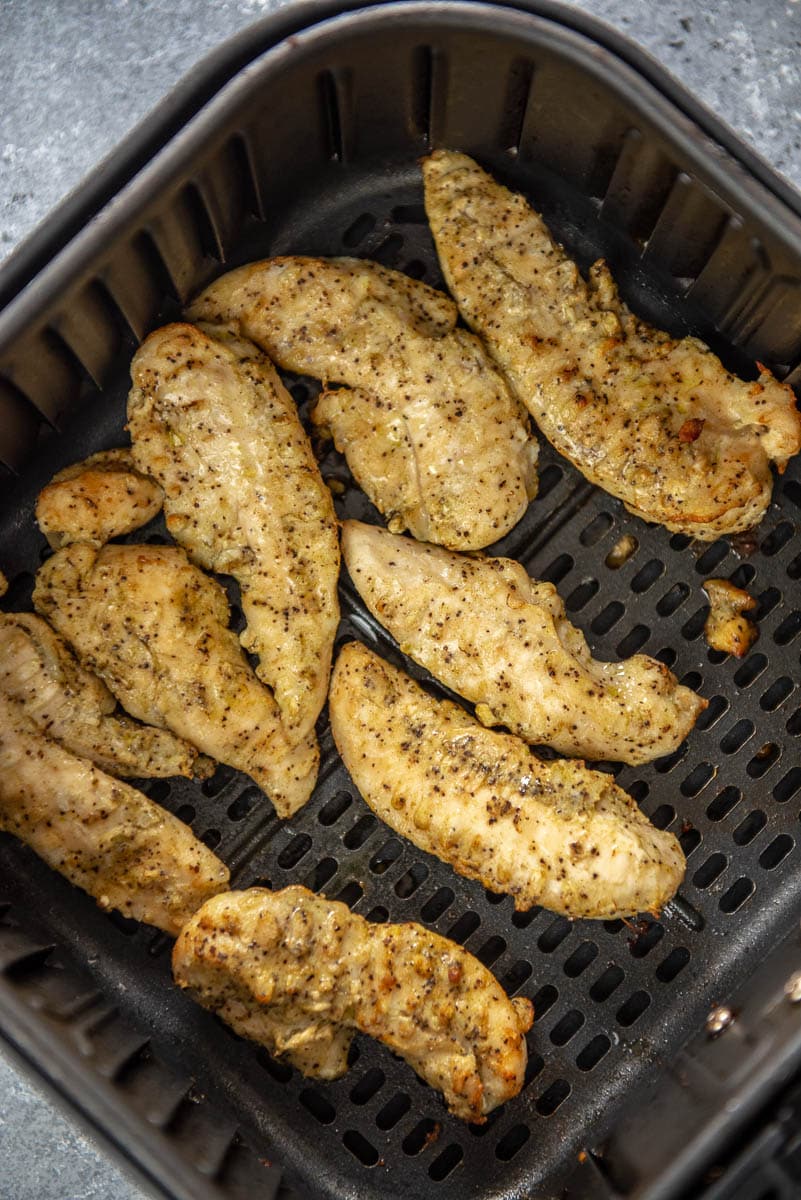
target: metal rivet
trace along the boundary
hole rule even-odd
[[[735,1019],[735,1015],[731,1008],[724,1005],[717,1007],[710,1012],[706,1020],[706,1029],[707,1033],[710,1037],[714,1037],[718,1036],[731,1026]]]
[[[784,994],[789,1001],[794,1004],[801,1002],[801,970],[795,972],[789,977],[784,986]]]

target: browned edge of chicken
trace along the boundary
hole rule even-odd
[[[674,338],[634,315],[620,299],[612,275],[602,259],[594,264],[586,279],[522,194],[508,190],[465,154],[438,148],[423,160],[426,209],[443,272],[467,324],[479,335],[548,440],[592,482],[618,498],[637,516],[704,541],[751,528],[764,516],[772,491],[771,462],[781,471],[801,446],[801,419],[792,388],[778,381],[761,363],[757,380],[737,379],[698,337]]]
[[[135,462],[164,486],[166,527],[198,566],[234,577],[239,585],[245,625],[239,637],[245,649],[256,656],[255,674],[274,691],[287,737],[296,745],[311,735],[327,695],[334,638],[339,619],[337,587],[340,556],[335,510],[295,404],[268,357],[252,342],[219,328],[199,328],[183,322],[156,329],[139,347],[131,365],[132,386],[128,397],[128,419]]]
[[[255,676],[233,631],[228,627],[229,603],[221,585],[190,562],[185,552],[178,546],[108,544],[100,549],[76,542],[55,552],[38,570],[33,596],[34,605],[70,643],[84,666],[99,675],[126,710],[136,718],[185,738],[208,756],[249,774],[270,798],[279,816],[290,816],[309,799],[317,777],[319,750],[314,733],[295,747],[288,741],[273,694]]]
[[[519,562],[506,558],[461,555],[356,521],[344,521],[342,533],[343,552],[350,576],[370,612],[384,625],[406,654],[455,692],[476,705],[476,717],[487,726],[504,726],[534,745],[548,745],[568,756],[641,764],[673,752],[689,733],[708,702],[683,685],[662,662],[641,654],[616,663],[594,660],[583,633],[568,621],[564,604],[553,584],[532,579]]]
[[[113,775],[158,778],[181,776],[204,778],[213,772],[214,766],[191,743],[161,728],[136,722],[125,714],[116,712],[117,702],[104,683],[77,661],[66,642],[39,616],[32,613],[0,613],[0,689],[19,703],[41,731],[75,755],[91,759],[101,769]]]
[[[493,892],[511,895],[518,911],[539,905],[571,918],[607,919],[659,911],[680,886],[687,864],[674,834],[655,828],[633,800],[606,774],[575,760],[542,761],[519,737],[486,729],[457,704],[432,698],[416,682],[360,643],[352,641],[341,650],[332,675],[329,712],[333,738],[356,788],[375,814],[399,834]]]
[[[229,878],[228,868],[179,819],[129,785],[102,772],[89,760],[72,754],[40,732],[20,705],[0,690],[0,827],[26,843],[51,867],[94,897],[101,908],[115,910],[175,935],[208,897],[225,889]]]
[[[241,266],[211,283],[189,307],[189,318],[232,329],[258,343],[282,368],[317,378],[324,384],[311,419],[345,456],[352,474],[393,529],[409,529],[416,537],[465,550],[486,546],[506,534],[522,517],[537,488],[536,462],[538,449],[524,408],[475,336],[456,325],[457,310],[451,298],[401,273],[363,259],[286,256]]]
[[[125,535],[141,527],[155,517],[162,507],[163,493],[158,483],[136,469],[130,449],[117,448],[97,453],[60,471],[40,493],[36,505],[36,520],[52,548],[56,549],[73,541],[84,541],[100,546],[112,538]]]
[[[758,601],[744,589],[739,588],[727,579],[707,579],[702,586],[708,598],[710,606],[704,625],[704,635],[711,649],[740,658],[745,656],[760,634],[752,615],[758,607]]]
[[[417,924],[372,924],[342,903],[323,898],[298,885],[275,892],[256,887],[210,900],[186,925],[173,950],[174,979],[238,1032],[288,1060],[306,1075],[333,1079],[347,1070],[347,1047],[354,1030],[373,1036],[406,1060],[421,1077],[442,1093],[451,1112],[468,1121],[483,1122],[489,1112],[521,1091],[527,1056],[525,1037],[533,1018],[531,1003],[521,998],[510,1000],[489,970],[461,946]]]

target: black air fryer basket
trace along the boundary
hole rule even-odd
[[[790,976],[801,966],[799,841],[801,467],[791,462],[763,524],[751,534],[704,545],[636,520],[543,444],[540,492],[522,523],[496,548],[555,584],[600,658],[652,653],[711,701],[694,732],[671,757],[616,774],[656,824],[679,835],[689,862],[682,892],[656,921],[572,922],[537,908],[525,914],[389,833],[358,797],[334,751],[325,713],[319,727],[324,763],[313,799],[295,818],[281,823],[253,783],[222,766],[208,782],[145,782],[144,790],[188,822],[231,866],[234,885],[305,883],[376,921],[414,919],[463,943],[493,970],[509,992],[534,998],[525,1089],[479,1128],[456,1121],[404,1063],[370,1040],[357,1038],[348,1075],[330,1085],[308,1080],[234,1035],[170,984],[168,938],[100,910],[10,837],[0,837],[0,1017],[6,1041],[154,1186],[181,1200],[266,1200],[295,1190],[304,1197],[577,1198],[798,1195],[794,1161],[801,1013]],[[604,254],[634,310],[676,333],[696,332],[746,376],[758,359],[792,381],[801,358],[801,216],[797,198],[648,61],[588,18],[548,4],[402,1],[340,8],[306,4],[256,26],[208,61],[0,274],[0,457],[4,465],[0,565],[12,583],[3,608],[29,608],[34,573],[46,549],[31,515],[37,491],[59,467],[122,440],[129,363],[137,342],[221,270],[263,256],[286,253],[363,255],[441,285],[423,209],[418,158],[434,145],[462,149],[531,198],[583,267]],[[759,640],[742,662],[709,650],[703,636],[705,578],[725,575],[758,597]],[[403,658],[366,612],[345,576],[340,643],[356,635],[397,663]],[[337,487],[339,515],[379,519],[331,450],[321,466]],[[608,552],[624,533],[636,538],[636,553],[617,569]],[[304,417],[315,392],[309,380],[287,380]],[[158,521],[139,537],[165,539]]]

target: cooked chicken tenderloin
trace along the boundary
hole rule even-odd
[[[477,549],[498,540],[518,522],[536,491],[536,443],[531,436],[527,416],[475,336],[454,327],[458,312],[450,299],[421,283],[367,261],[290,257],[269,260],[237,269],[212,284],[190,307],[190,318],[228,326],[261,345],[282,367],[319,378],[325,386],[312,418],[322,431],[330,433],[360,485],[396,531],[408,528],[416,537],[460,549]]]
[[[164,729],[142,725],[115,711],[117,702],[103,682],[79,664],[64,641],[38,616],[29,612],[0,614],[0,690],[22,705],[37,728],[75,755],[87,758],[112,775],[147,777],[189,776],[207,773],[208,762],[199,757],[194,746]]]
[[[590,480],[618,498],[637,516],[705,541],[752,527],[761,519],[771,499],[771,461],[780,472],[801,446],[801,420],[791,387],[777,382],[764,366],[757,381],[747,382],[732,376],[703,342],[691,337],[677,340],[634,316],[619,299],[614,281],[602,260],[593,265],[587,281],[524,198],[505,189],[464,154],[438,149],[423,161],[426,209],[446,280],[468,325],[478,333],[549,441]]]
[[[51,546],[57,548],[74,541],[85,541],[98,546],[115,537],[122,536],[139,528],[155,517],[162,507],[163,495],[161,486],[136,469],[130,450],[119,448],[100,452],[59,472],[38,496],[36,507],[36,519]]]
[[[0,691],[0,828],[27,843],[46,863],[94,897],[102,908],[115,910],[176,935],[204,900],[226,888],[230,874],[222,862],[178,819],[128,784],[109,777],[86,759],[75,756],[42,734],[18,702]]]
[[[271,799],[279,816],[291,816],[310,796],[316,777],[319,755],[313,734],[294,748],[288,743],[275,700],[250,669],[235,634],[227,628],[229,609],[224,590],[189,561],[181,548],[150,545],[108,545],[99,550],[79,542],[58,551],[39,568],[33,604],[74,647],[82,663],[100,676],[127,711],[142,721],[167,729],[188,740],[205,754],[249,774]]]
[[[537,904],[569,917],[609,918],[659,911],[680,886],[686,865],[677,838],[652,826],[635,802],[606,775],[574,760],[541,761],[520,738],[486,729],[454,703],[432,699],[420,686],[357,642],[344,647],[333,670],[330,698],[331,727],[336,745],[356,787],[375,813],[395,831],[494,892],[511,894],[519,911]]]
[[[338,532],[331,494],[322,479],[295,404],[266,355],[251,343],[218,331],[215,339],[192,325],[174,324],[154,331],[134,356],[128,418],[136,464],[164,486],[167,528],[198,565],[233,576],[240,585],[245,627],[240,637],[245,648],[257,656],[256,674],[274,690],[288,737],[296,742],[308,737],[326,700],[334,637],[339,619],[337,588],[340,558]]]
[[[566,755],[639,764],[674,751],[687,735],[708,703],[678,682],[669,668],[644,654],[614,664],[593,660],[583,634],[567,620],[563,603],[553,584],[534,581],[515,560],[464,556],[352,520],[343,524],[343,552],[352,580],[370,610],[399,643],[403,651],[457,693],[476,704],[476,716],[486,725],[504,725],[531,743],[551,746]]]
[[[306,1075],[331,1079],[345,1073],[352,1030],[369,1034],[403,1057],[424,1080],[441,1092],[451,1113],[471,1122],[484,1122],[488,1113],[521,1091],[527,1056],[525,1037],[534,1016],[528,999],[509,999],[488,969],[461,946],[416,924],[371,924],[342,904],[294,885],[276,893],[257,887],[212,899],[188,922],[173,950],[173,969],[176,982],[240,1033],[287,1059]]]

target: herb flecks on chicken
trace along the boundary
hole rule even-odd
[[[254,344],[218,331],[217,338],[188,324],[174,324],[154,331],[136,352],[131,369],[133,384],[127,405],[134,461],[164,487],[167,528],[199,566],[234,577],[240,585],[245,628],[240,636],[244,648],[257,656],[256,673],[274,692],[289,739],[298,742],[308,737],[326,700],[334,636],[339,620],[337,589],[340,557],[335,512],[295,406],[269,359]]]
[[[59,472],[37,497],[36,516],[39,526],[54,549],[72,542],[83,541],[99,546],[113,538],[125,535],[139,528],[155,517],[162,507],[163,493],[158,483],[137,470],[129,448],[120,448],[100,452]]]
[[[38,615],[27,613],[0,614],[0,690],[22,705],[29,718],[44,733],[72,753],[89,759],[103,770],[115,775],[143,777],[166,777],[204,773],[207,765],[189,742],[164,729],[138,723],[115,711],[118,703],[103,682],[75,659],[66,643]]]
[[[343,524],[343,551],[351,578],[368,607],[407,654],[455,692],[477,705],[476,714],[485,725],[504,725],[530,743],[552,746],[563,754],[638,764],[671,753],[684,739],[707,702],[682,685],[665,665],[643,654],[613,664],[594,660],[582,632],[567,620],[563,602],[552,584],[531,579],[519,563],[510,559],[460,555],[352,520]]]
[[[307,1076],[331,1079],[346,1073],[350,1038],[356,1030],[378,1039],[407,1061],[427,1083],[442,1092],[450,1112],[468,1121],[483,1122],[489,1112],[518,1093],[523,1085],[527,1055],[524,1035],[532,1021],[531,1002],[522,998],[510,1000],[488,969],[461,946],[414,923],[373,925],[340,902],[331,901],[297,885],[275,892],[260,887],[221,896],[204,905],[183,930],[173,950],[173,969],[176,982],[240,1033],[286,1059]]]
[[[237,269],[211,284],[190,307],[190,318],[228,326],[258,343],[284,368],[318,378],[325,386],[311,418],[345,455],[354,477],[394,530],[408,529],[417,537],[459,549],[476,549],[499,539],[519,521],[536,491],[537,445],[530,433],[527,415],[475,336],[455,326],[458,313],[450,298],[402,274],[363,260],[289,257],[269,260]]]
[[[319,754],[314,734],[295,747],[288,742],[273,695],[258,680],[246,660],[236,635],[228,629],[229,605],[223,588],[191,563],[179,547],[147,545],[107,545],[100,550],[77,543],[57,551],[39,570],[33,599],[36,607],[71,644],[83,664],[100,676],[127,711],[139,719],[188,739],[202,752],[249,774],[271,799],[280,817],[290,815],[309,799],[316,777]]]
[[[576,760],[541,761],[520,738],[486,729],[456,704],[431,698],[420,686],[357,642],[344,647],[333,670],[330,700],[331,726],[336,745],[356,786],[373,811],[395,831],[493,892],[511,894],[519,911],[538,904],[569,917],[610,918],[659,911],[679,887],[685,871],[685,858],[674,835],[654,828],[635,803],[606,773],[591,770]]]
[[[19,703],[0,691],[0,828],[24,841],[51,867],[94,897],[102,908],[115,910],[176,935],[205,900],[228,887],[228,869],[181,821],[134,788],[102,772],[88,760],[74,755],[41,733]]]
[[[446,280],[468,325],[480,336],[549,441],[590,480],[618,498],[637,516],[704,540],[750,528],[762,518],[772,495],[771,462],[781,471],[801,446],[801,422],[792,388],[777,382],[765,367],[752,383],[734,377],[702,342],[692,336],[677,340],[637,318],[622,302],[604,261],[595,262],[586,280],[525,199],[503,187],[464,154],[439,149],[423,161],[426,209]]]

